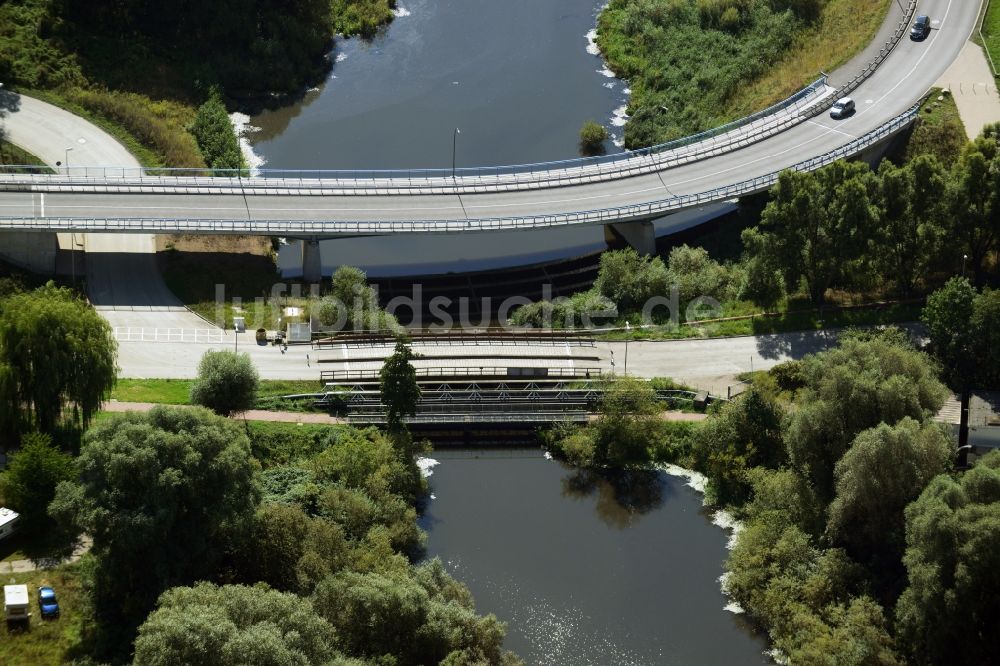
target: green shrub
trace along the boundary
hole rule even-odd
[[[605,152],[604,143],[609,137],[607,130],[601,125],[594,121],[586,121],[580,131],[580,150],[581,154],[588,156],[603,154]]]
[[[240,354],[225,350],[205,352],[199,365],[198,376],[191,388],[191,404],[203,405],[221,415],[229,415],[233,413],[246,411],[254,406],[259,383],[259,376],[248,354]]]
[[[100,89],[69,88],[59,91],[61,96],[91,112],[118,124],[155,152],[164,165],[175,167],[203,168],[205,164],[194,138],[184,129],[190,120],[191,109],[177,102],[152,100],[140,94]]]

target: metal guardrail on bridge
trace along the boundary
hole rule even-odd
[[[646,148],[616,154],[528,164],[455,169],[454,175],[450,169],[361,170],[260,170],[251,175],[241,170],[129,167],[90,167],[80,165],[62,169],[53,175],[42,172],[40,167],[0,167],[0,190],[31,185],[53,191],[94,191],[124,193],[149,191],[160,192],[218,194],[282,194],[305,195],[400,194],[518,190],[598,181],[637,175],[675,166],[739,148],[780,132],[812,115],[809,109],[829,95],[825,75],[791,96],[761,111],[710,130]]]
[[[868,133],[824,154],[800,162],[785,169],[710,190],[638,204],[602,209],[545,215],[476,219],[357,221],[272,220],[193,220],[189,218],[46,218],[0,217],[0,229],[21,230],[135,233],[189,233],[326,236],[349,235],[382,235],[400,233],[463,233],[610,223],[651,219],[684,209],[717,201],[732,199],[769,189],[784,170],[813,171],[840,159],[850,157],[892,136],[913,122],[920,108],[920,103]]]
[[[564,367],[530,368],[540,371],[536,374],[511,373],[520,369],[506,366],[491,367],[477,366],[475,367],[421,367],[415,368],[417,379],[446,378],[484,378],[488,377],[518,379],[533,379],[542,380],[550,378],[564,378],[597,379],[602,376],[602,367]],[[377,380],[379,376],[379,369],[344,370],[325,370],[320,372],[320,382],[325,383],[339,383]]]

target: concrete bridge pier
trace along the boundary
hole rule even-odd
[[[302,239],[302,278],[304,282],[311,283],[321,282],[322,277],[322,270],[321,251],[318,239]]]
[[[653,222],[649,221],[635,221],[606,225],[606,232],[619,236],[642,256],[652,256],[656,254],[656,240]]]

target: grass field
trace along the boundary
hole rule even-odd
[[[989,0],[989,4],[985,14],[981,30],[983,45],[992,60],[992,64],[995,76],[1000,70],[1000,0]]]
[[[868,326],[908,322],[919,320],[922,304],[898,304],[838,310],[831,308],[822,313],[815,310],[792,311],[770,316],[758,315],[702,324],[683,325],[678,327],[662,326],[633,330],[629,336],[622,330],[600,336],[609,340],[639,339],[662,340],[761,335],[854,326]]]
[[[0,664],[7,666],[37,666],[69,662],[84,655],[82,648],[88,628],[92,623],[90,610],[83,586],[81,570],[86,565],[83,561],[53,569],[17,574],[11,574],[4,577],[4,584],[24,584],[28,586],[32,615],[27,628],[10,627],[5,622],[0,629]],[[44,585],[52,586],[56,592],[61,614],[56,619],[44,620],[40,618],[35,594],[38,587]]]
[[[183,405],[190,404],[190,393],[193,380],[166,379],[135,379],[119,378],[110,398],[123,402],[142,402],[175,405]],[[261,380],[259,394],[259,398],[263,399],[292,394],[315,392],[320,388],[318,380]]]
[[[651,145],[708,129],[759,110],[787,96],[854,57],[873,39],[886,17],[891,0],[829,0],[786,11],[787,4],[759,0],[711,2],[688,0],[646,0],[642,2],[611,0],[598,20],[598,44],[611,69],[628,81],[633,94],[629,104],[630,119],[625,128],[625,147],[634,148]],[[721,16],[713,16],[713,11],[728,7]],[[819,7],[814,15],[809,7]]]
[[[764,108],[787,97],[818,77],[821,71],[831,72],[861,51],[874,37],[885,19],[892,0],[830,0],[824,7],[821,17],[813,26],[798,34],[792,47],[766,74],[739,90],[730,100],[725,113],[732,118],[739,118]]]
[[[915,126],[903,151],[902,160],[906,161],[923,154],[934,154],[943,164],[950,164],[958,157],[967,140],[965,129],[953,97],[949,94],[944,94],[941,89],[933,88],[921,109],[919,119]]]

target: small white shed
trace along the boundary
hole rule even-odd
[[[4,608],[6,620],[10,622],[15,621],[27,621],[29,618],[29,603],[28,590],[26,585],[6,585],[4,588]]]

